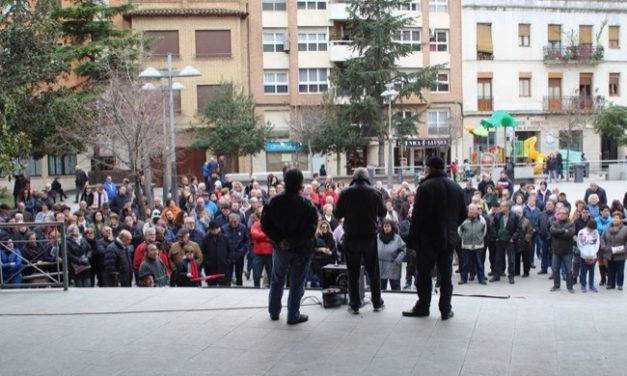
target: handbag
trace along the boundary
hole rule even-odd
[[[625,246],[623,245],[619,245],[621,246],[611,246],[610,248],[612,252],[612,255],[620,255],[625,253]]]
[[[87,270],[91,269],[91,265],[88,264],[86,265],[71,263],[71,268],[72,266],[75,275],[77,275]]]

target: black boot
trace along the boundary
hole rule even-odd
[[[599,269],[601,278],[600,281],[599,285],[602,286],[606,284],[606,282],[607,268],[603,265],[599,265]]]

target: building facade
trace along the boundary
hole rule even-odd
[[[627,101],[623,88],[627,83],[625,32],[627,17],[627,3],[620,1],[584,1],[514,0],[506,2],[494,0],[462,0],[462,30],[464,37],[463,47],[464,125],[476,126],[495,111],[507,111],[517,119],[519,126],[513,131],[500,129],[486,138],[480,138],[464,132],[464,159],[487,150],[488,145],[508,145],[506,153],[517,157],[519,163],[529,156],[523,141],[536,137],[536,150],[545,155],[554,152],[568,153],[575,162],[584,154],[589,161],[625,158],[625,148],[618,147],[611,139],[595,133],[592,124],[594,113],[607,104],[626,105]]]
[[[207,158],[206,152],[191,147],[194,127],[203,126],[202,111],[221,83],[230,82],[248,92],[248,16],[246,0],[141,0],[132,2],[135,8],[127,17],[128,25],[134,32],[140,32],[153,40],[152,49],[148,58],[144,63],[144,68],[149,66],[159,69],[167,68],[167,55],[172,54],[172,64],[175,70],[189,65],[200,71],[201,75],[197,77],[181,77],[174,79],[185,87],[174,92],[177,164],[178,175],[194,175],[200,177],[202,165]],[[227,159],[227,172],[249,171],[249,158]]]
[[[332,69],[353,56],[347,23],[348,19],[347,3],[343,1],[311,0],[263,0],[249,2],[250,54],[250,91],[255,101],[260,119],[273,125],[273,139],[268,142],[265,150],[253,158],[253,171],[279,171],[286,162],[305,170],[316,172],[324,162],[329,173],[335,175],[345,175],[357,166],[378,164],[378,145],[375,139],[363,150],[339,157],[340,171],[336,169],[338,155],[320,156],[308,161],[306,147],[290,141],[295,130],[308,125],[304,113],[315,111],[329,88]],[[403,142],[398,142],[395,148],[395,165],[419,166],[428,155],[439,154],[448,155],[449,147],[455,138],[451,136],[453,128],[461,128],[461,10],[459,1],[437,0],[410,1],[406,8],[397,11],[410,16],[414,24],[405,30],[399,30],[399,41],[417,46],[416,51],[396,63],[400,69],[410,71],[434,64],[445,64],[445,69],[440,73],[437,88],[423,94],[430,106],[416,126],[417,135]],[[394,112],[420,112],[426,105],[416,98],[401,102],[395,101]]]

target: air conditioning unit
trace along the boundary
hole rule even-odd
[[[284,52],[289,52],[290,50],[290,45],[289,34],[285,34],[285,38],[283,42],[283,48]]]

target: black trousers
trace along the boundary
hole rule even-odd
[[[349,284],[349,294],[350,306],[357,310],[362,304],[359,293],[359,279],[362,257],[364,261],[365,267],[370,283],[371,299],[374,307],[379,307],[383,302],[381,299],[381,291],[379,267],[376,234],[358,238],[345,238],[343,245],[348,270]]]
[[[241,257],[241,258],[235,261],[229,260],[229,269],[228,273],[229,281],[231,281],[234,270],[235,271],[236,283],[237,286],[242,286],[243,284],[243,279],[242,279],[244,263],[244,257]]]
[[[440,250],[420,249],[416,251],[416,262],[418,275],[417,278],[417,285],[418,301],[414,309],[425,311],[429,310],[433,288],[431,272],[435,264],[437,266],[440,280],[440,293],[439,308],[440,312],[446,314],[450,312],[452,308],[451,303],[453,289],[452,280],[452,265],[454,250]]]
[[[515,274],[515,246],[513,243],[506,241],[496,241],[496,273],[499,273],[495,275],[496,279],[500,279],[500,275],[505,273],[505,263],[507,257],[507,274],[509,278],[513,278]]]
[[[519,276],[521,271],[520,266],[522,260],[523,272],[525,274],[529,274],[531,265],[530,256],[532,250],[530,249],[520,250],[516,249],[515,262],[515,275]]]

